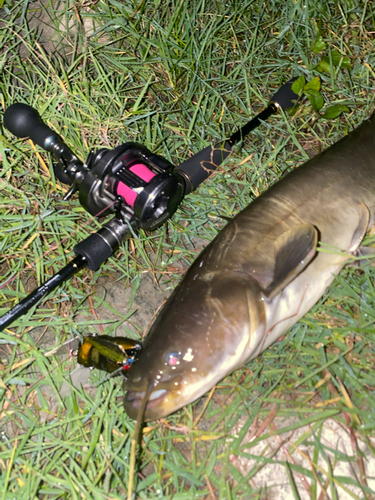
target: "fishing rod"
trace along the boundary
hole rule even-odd
[[[94,216],[105,216],[113,213],[114,217],[95,233],[90,234],[86,239],[74,246],[75,258],[51,278],[18,303],[0,318],[0,331],[9,326],[17,319],[26,313],[44,297],[85,267],[95,272],[118,249],[121,244],[139,229],[151,231],[159,227],[171,217],[177,209],[184,196],[195,190],[230,154],[234,146],[259,125],[280,109],[284,110],[293,107],[299,96],[292,91],[293,78],[281,87],[273,96],[264,110],[228,138],[205,148],[176,167],[164,158],[150,151],[146,147],[134,142],[129,142],[110,149],[105,148],[90,152],[85,163],[81,162],[54,131],[44,124],[38,112],[28,104],[16,103],[7,108],[4,115],[4,126],[17,138],[29,138],[36,144],[53,155],[57,162],[54,166],[55,177],[65,184],[70,185],[70,189],[64,199],[70,198],[76,191],[79,195],[79,201],[86,211]]]

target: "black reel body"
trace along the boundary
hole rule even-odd
[[[173,173],[174,166],[161,157],[152,153],[146,148],[136,143],[129,142],[119,146],[112,150],[103,149],[89,155],[86,164],[87,172],[79,187],[79,197],[81,203],[87,211],[96,216],[101,211],[103,216],[113,211],[124,220],[139,228],[146,230],[153,230],[165,222],[177,209],[184,195],[184,182],[178,174]],[[123,203],[113,209],[113,202],[123,199]]]
[[[156,229],[172,216],[177,209],[184,195],[185,184],[183,180],[178,174],[173,172],[174,166],[161,157],[152,153],[146,148],[136,143],[130,142],[117,147],[112,150],[104,149],[90,153],[85,164],[79,169],[73,164],[75,171],[69,175],[75,178],[70,193],[78,190],[81,204],[91,215],[102,216],[115,213],[115,217],[104,225],[98,232],[92,234],[74,247],[75,254],[84,257],[89,268],[95,271],[108,259],[124,240],[131,235],[130,226],[133,231],[140,229],[149,230]],[[69,166],[65,170],[68,176],[71,171]]]

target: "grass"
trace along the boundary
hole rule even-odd
[[[72,369],[72,359],[45,358],[46,347],[57,345],[72,335],[114,330],[132,315],[131,305],[110,319],[103,319],[100,312],[112,309],[96,282],[100,279],[123,279],[123,286],[137,288],[139,277],[150,272],[164,286],[173,288],[204,243],[213,239],[225,222],[221,216],[231,217],[289,170],[334,142],[369,115],[374,108],[375,58],[374,46],[375,13],[371,2],[265,1],[114,1],[34,3],[4,0],[2,4],[1,59],[1,104],[3,109],[18,100],[33,105],[83,161],[92,147],[112,147],[130,140],[138,141],[177,164],[215,139],[224,137],[263,108],[275,90],[292,76],[304,75],[307,81],[319,75],[325,104],[346,104],[352,111],[333,120],[323,120],[305,103],[293,117],[274,117],[247,139],[243,149],[229,159],[223,168],[184,202],[171,221],[153,234],[141,233],[96,273],[83,271],[1,335],[0,384],[0,436],[1,498],[123,499],[127,493],[130,444],[134,423],[123,411],[121,387],[116,379],[104,380],[100,373],[90,375],[97,388],[73,389],[70,397],[61,398],[60,387]],[[295,498],[373,498],[375,469],[374,288],[374,269],[366,263],[360,271],[347,267],[319,303],[281,341],[220,384],[212,395],[164,420],[146,425],[137,465],[136,498],[219,499]],[[0,139],[1,283],[14,279],[0,289],[0,314],[69,261],[73,246],[102,224],[84,213],[76,198],[62,202],[62,188],[54,177],[50,157],[24,140],[16,140],[5,129]],[[350,69],[332,60],[334,48],[350,60]],[[321,53],[312,50],[320,36],[326,45]],[[328,72],[319,73],[316,68],[325,59]],[[124,323],[124,332],[135,335],[128,323]],[[140,333],[147,325],[135,323]]]

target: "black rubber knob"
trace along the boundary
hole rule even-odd
[[[112,249],[110,244],[102,237],[97,233],[93,233],[86,238],[86,239],[74,246],[73,250],[77,256],[81,256],[85,258],[86,265],[90,270],[97,271],[104,262],[112,255],[114,250]]]
[[[51,141],[58,139],[58,136],[49,128],[43,123],[38,112],[32,107],[22,103],[15,103],[6,109],[4,116],[4,125],[12,134],[19,138],[24,138],[28,137],[36,144],[49,151],[49,145]]]

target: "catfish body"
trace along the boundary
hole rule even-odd
[[[132,365],[126,385],[125,409],[134,419],[150,384],[154,386],[145,410],[145,420],[151,420],[165,416],[200,397],[223,378],[267,348],[304,315],[319,299],[352,254],[357,251],[366,232],[373,221],[375,212],[375,114],[359,127],[324,152],[285,176],[235,217],[204,250],[189,269],[181,283],[172,294],[149,331],[144,348],[137,362]],[[332,251],[318,252],[319,247],[329,247]]]

